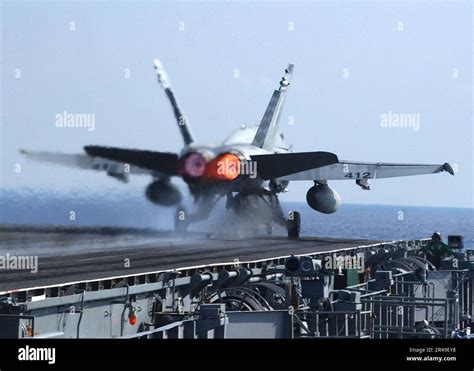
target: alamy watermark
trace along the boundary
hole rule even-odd
[[[50,364],[55,364],[56,354],[56,348],[43,348],[31,347],[27,345],[18,349],[18,361],[44,361]]]
[[[57,113],[55,116],[55,126],[58,128],[87,128],[88,131],[95,131],[96,121],[95,114],[91,113],[70,113],[66,111],[61,112],[63,113]]]
[[[4,255],[0,255],[0,270],[28,270],[32,273],[38,273],[38,256],[25,256],[11,255],[8,253]]]
[[[322,262],[325,270],[338,270],[341,274],[342,270],[351,269],[355,269],[360,273],[364,272],[365,264],[364,256],[361,254],[352,255],[354,256],[349,255],[334,257],[336,256],[326,256]]]
[[[234,179],[240,175],[248,175],[250,179],[255,179],[257,176],[257,162],[244,160],[236,161],[233,159],[226,159],[218,161],[217,166],[217,174],[224,175],[230,179]]]
[[[420,113],[395,113],[391,111],[386,112],[388,113],[382,113],[380,116],[380,126],[383,128],[410,128],[414,131],[420,131]]]

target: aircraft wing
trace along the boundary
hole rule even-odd
[[[104,171],[110,176],[124,182],[128,182],[128,175],[149,175],[153,176],[168,175],[163,172],[159,171],[156,167],[153,169],[145,164],[138,164],[139,161],[127,161],[137,159],[124,156],[122,152],[117,153],[112,150],[119,150],[108,147],[89,146],[89,154],[86,149],[86,154],[71,154],[54,152],[21,150],[19,152],[31,160],[36,161],[49,163],[63,166],[88,170]],[[152,152],[150,151],[122,150],[129,155],[128,151],[130,151],[138,158],[137,152]],[[170,154],[165,154],[167,159],[171,158],[173,160],[176,155]],[[149,155],[148,160],[151,160]]]
[[[85,146],[84,149],[89,156],[97,157],[132,165],[157,173],[169,175],[178,175],[178,165],[179,157],[176,153],[171,153],[131,149],[125,149],[113,147],[97,146]]]
[[[448,172],[454,176],[454,172],[450,164],[446,163],[440,165],[420,164],[377,163],[365,162],[343,161],[339,161],[336,163],[303,171],[294,172],[290,174],[278,178],[278,180],[345,180],[349,179],[358,180],[410,176],[437,173],[444,171]]]
[[[252,155],[251,160],[256,162],[258,174],[265,180],[274,179],[289,176],[296,173],[304,173],[308,171],[313,171],[317,169],[331,164],[335,164],[339,161],[335,154],[327,152],[302,152],[300,153],[282,153],[258,155]]]

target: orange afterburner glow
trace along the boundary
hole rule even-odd
[[[230,153],[225,153],[218,156],[207,164],[206,171],[206,176],[211,179],[218,180],[231,181],[235,179],[240,175],[241,165],[239,157],[237,155]]]

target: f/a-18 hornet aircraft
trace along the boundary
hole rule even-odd
[[[279,202],[278,193],[286,192],[290,181],[312,180],[314,184],[307,192],[306,199],[309,206],[316,211],[327,214],[335,212],[342,202],[339,194],[328,185],[328,180],[352,180],[364,190],[370,190],[369,179],[409,176],[436,173],[446,171],[453,175],[453,168],[447,163],[436,165],[346,161],[340,160],[336,154],[327,152],[294,152],[285,143],[279,125],[279,121],[294,68],[293,64],[288,65],[277,89],[273,93],[259,125],[252,127],[243,126],[233,133],[218,146],[201,145],[196,142],[187,118],[179,104],[168,77],[160,61],[155,59],[154,65],[158,80],[170,102],[185,146],[180,153],[173,153],[90,145],[84,147],[85,154],[68,154],[20,150],[31,159],[80,168],[104,171],[110,176],[126,183],[131,174],[146,174],[154,178],[144,192],[149,201],[161,206],[176,207],[175,228],[182,231],[191,223],[206,219],[220,198],[226,196],[226,208],[232,210],[238,215],[258,215],[259,220],[252,222],[256,226],[265,226],[268,234],[272,233],[274,223],[284,226],[290,238],[298,238],[300,231],[300,215],[295,211],[291,211],[286,219]],[[181,191],[170,182],[173,177],[180,177],[187,185],[195,203],[194,210],[188,214],[182,203]]]

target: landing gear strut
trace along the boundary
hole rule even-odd
[[[202,198],[199,203],[196,210],[192,213],[188,212],[186,208],[182,205],[177,207],[174,221],[175,232],[179,233],[186,232],[191,224],[194,223],[200,222],[207,219],[209,217],[210,213],[220,198],[213,195]]]
[[[287,224],[287,229],[288,237],[291,239],[298,239],[300,235],[301,220],[300,213],[296,211],[290,211],[288,215]]]

